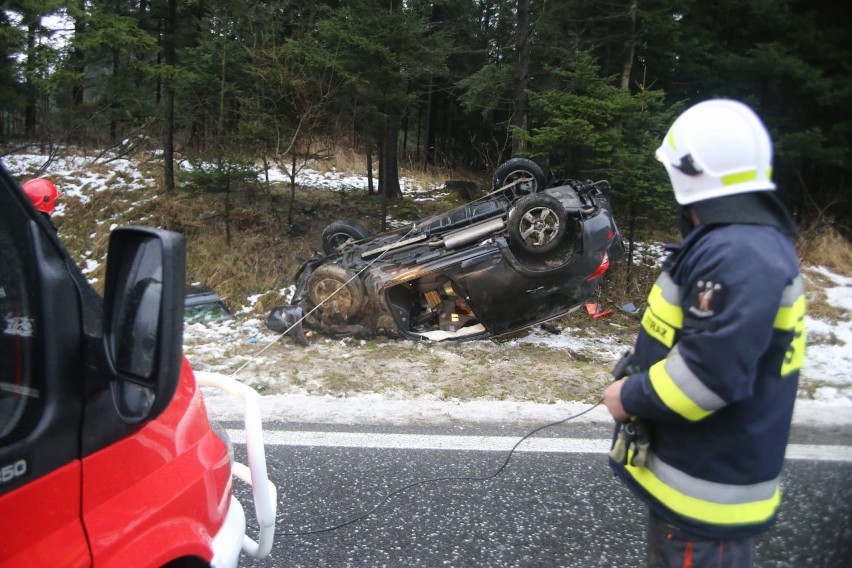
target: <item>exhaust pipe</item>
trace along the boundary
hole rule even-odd
[[[501,230],[505,228],[505,221],[501,218],[497,218],[450,233],[443,237],[443,244],[445,248],[450,249],[458,247]]]

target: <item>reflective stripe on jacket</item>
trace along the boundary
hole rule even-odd
[[[617,474],[665,520],[711,538],[742,538],[762,532],[774,522],[780,502],[779,474],[782,468],[805,346],[805,296],[795,251],[789,239],[771,226],[738,224],[696,229],[668,259],[649,296],[630,365],[644,371],[631,375],[622,388],[621,401],[628,414],[647,420],[652,443],[646,468],[610,463]]]

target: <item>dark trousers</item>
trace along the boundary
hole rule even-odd
[[[697,536],[664,521],[654,513],[649,511],[648,526],[648,568],[753,568],[755,543],[754,538],[738,540],[718,540]]]

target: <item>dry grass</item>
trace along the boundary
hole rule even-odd
[[[824,224],[817,227],[811,227],[801,232],[796,239],[796,246],[803,264],[807,266],[822,266],[837,274],[847,275],[852,274],[852,243],[829,224]],[[842,320],[848,320],[849,314],[829,304],[823,291],[826,287],[835,285],[826,277],[813,271],[805,271],[805,283],[808,302],[808,313],[813,317],[835,323]]]
[[[345,147],[331,143],[329,143],[326,150],[320,152],[322,159],[316,160],[310,167],[322,172],[332,171],[334,168],[338,171],[353,172],[362,175],[366,175],[367,169],[366,157],[363,152],[356,150],[353,146]],[[373,158],[374,162],[373,167],[377,168],[377,158],[374,154]]]
[[[829,224],[807,229],[799,234],[796,243],[800,256],[805,264],[812,265],[821,265],[838,274],[852,274],[852,243]]]

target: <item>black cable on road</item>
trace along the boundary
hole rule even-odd
[[[483,476],[449,476],[430,478],[413,482],[397,488],[387,494],[373,507],[360,515],[336,525],[322,528],[279,533],[283,536],[303,536],[331,532],[355,523],[373,514],[394,496],[414,487],[430,483],[454,481],[488,481],[500,475],[508,465],[517,448],[526,440],[541,431],[567,422],[583,416],[602,404],[603,398],[593,405],[581,412],[563,419],[537,427],[520,438],[509,451],[503,463],[493,473]]]

